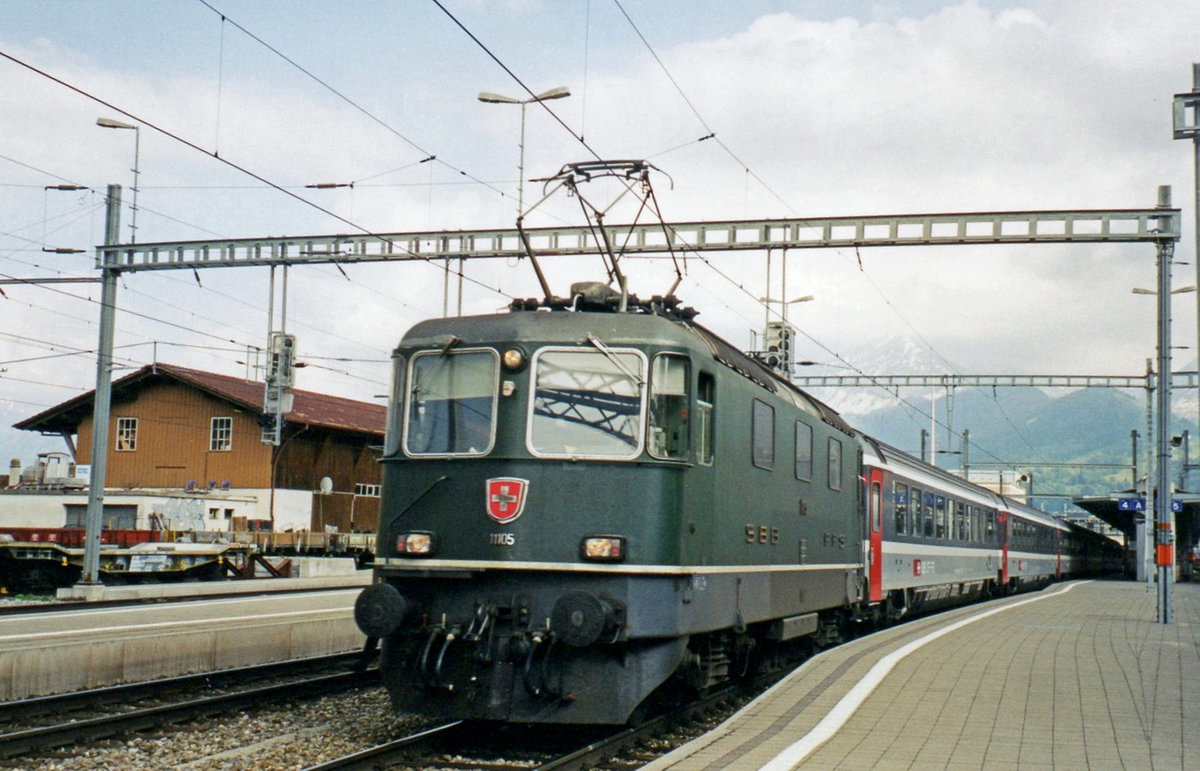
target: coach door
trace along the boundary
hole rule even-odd
[[[882,583],[882,537],[883,503],[882,493],[883,481],[883,471],[872,468],[869,473],[868,490],[868,534],[869,538],[868,555],[869,601],[878,602],[883,600]]]
[[[998,515],[998,527],[1001,544],[1001,572],[1000,581],[1002,586],[1006,587],[1009,580],[1009,544],[1010,540],[1009,517],[1007,512],[1001,511]]]

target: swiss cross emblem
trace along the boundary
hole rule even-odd
[[[488,479],[486,484],[487,504],[487,510],[489,517],[500,523],[508,523],[519,517],[524,508],[529,482],[525,479],[506,477]]]

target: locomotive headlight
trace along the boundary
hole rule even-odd
[[[435,545],[434,533],[426,532],[399,533],[396,543],[396,550],[398,554],[410,556],[426,556],[433,553]]]
[[[504,367],[510,370],[518,370],[524,364],[525,360],[524,353],[519,349],[515,348],[511,348],[504,351],[502,356],[502,360]]]
[[[581,546],[581,555],[584,559],[594,561],[616,562],[624,560],[626,553],[626,539],[622,536],[588,536],[583,539]]]

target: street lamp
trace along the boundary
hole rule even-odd
[[[1196,291],[1196,287],[1190,285],[1170,290],[1170,294],[1182,294],[1194,292]],[[1130,291],[1134,294],[1141,295],[1156,295],[1158,294],[1157,290],[1148,289],[1135,287]]]
[[[136,220],[138,209],[139,174],[140,138],[140,127],[134,124],[130,124],[108,118],[97,118],[96,124],[101,127],[113,129],[132,129],[135,133],[135,156],[133,170],[134,177],[130,227],[131,233],[130,243],[136,243]]]
[[[761,297],[757,298],[759,302],[764,303],[768,309],[768,319],[769,317],[769,304],[774,303],[782,305],[782,311],[781,316],[784,323],[787,324],[787,310],[790,305],[800,303],[813,301],[816,299],[814,295],[805,295],[788,300],[776,299],[768,297]]]
[[[517,104],[521,106],[521,124],[519,169],[518,210],[518,217],[523,216],[523,199],[525,136],[525,112],[528,104],[564,98],[570,96],[569,88],[565,87],[556,87],[528,99],[522,100],[489,92],[479,92],[478,100],[486,103],[509,104]]]
[[[787,300],[777,299],[766,297],[757,298],[759,302],[768,303],[778,303],[786,306],[792,304],[812,301],[816,299],[814,295],[806,295]]]

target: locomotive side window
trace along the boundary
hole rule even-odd
[[[401,444],[402,433],[405,373],[405,360],[396,355],[393,359],[392,376],[392,388],[387,407],[387,414],[385,426],[385,456],[391,456],[398,452]]]
[[[831,490],[842,490],[842,442],[830,436],[828,443],[828,485]]]
[[[704,465],[712,465],[714,454],[714,424],[715,382],[713,377],[710,373],[700,372],[698,380],[697,407],[697,420],[696,427],[698,438],[697,457],[699,462]]]
[[[405,449],[409,455],[483,455],[490,451],[494,437],[496,399],[498,390],[499,358],[495,351],[428,351],[413,355],[409,380],[407,415],[405,430]]]
[[[653,359],[649,408],[649,452],[656,457],[668,459],[687,459],[689,446],[688,413],[690,370],[688,359],[678,355],[662,354]]]
[[[907,485],[899,483],[895,483],[894,488],[894,494],[895,528],[897,533],[902,535],[908,533],[908,528],[909,494]]]
[[[769,470],[773,468],[775,456],[775,438],[774,407],[755,399],[753,403],[752,422],[752,461],[755,466]]]
[[[601,350],[563,349],[544,349],[537,354],[534,363],[534,388],[527,439],[529,450],[537,456],[631,459],[641,452],[645,371],[645,359],[639,352],[606,348]]]
[[[811,481],[813,466],[813,428],[800,420],[795,423],[795,475],[798,480]]]

